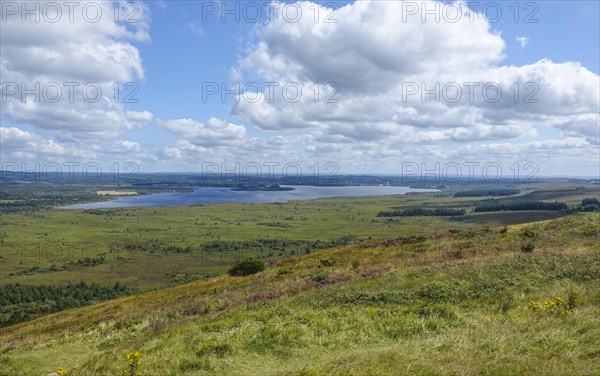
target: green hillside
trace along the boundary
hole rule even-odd
[[[525,374],[548,375],[600,375],[600,244],[600,216],[596,213],[583,213],[545,222],[501,228],[459,229],[430,235],[356,243],[275,261],[262,272],[248,277],[219,276],[175,287],[125,297],[90,306],[68,310],[2,329],[0,340],[0,375],[47,375],[61,367],[71,375],[116,375],[128,366],[127,354],[135,367],[143,375],[504,375]]]

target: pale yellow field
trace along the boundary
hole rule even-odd
[[[96,194],[101,195],[117,196],[126,195],[137,195],[137,192],[133,191],[121,191],[110,190],[106,191],[96,191]]]

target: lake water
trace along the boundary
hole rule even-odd
[[[160,193],[136,196],[124,196],[108,201],[71,205],[60,208],[65,209],[84,209],[117,208],[148,206],[179,206],[215,203],[263,203],[284,202],[292,200],[307,200],[320,198],[339,197],[377,196],[390,195],[401,195],[410,192],[434,192],[439,191],[434,189],[414,189],[407,187],[385,186],[354,186],[332,187],[298,186],[293,186],[294,190],[290,191],[234,191],[230,188],[214,187],[199,187],[192,192],[176,193]]]

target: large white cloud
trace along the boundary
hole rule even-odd
[[[3,115],[14,123],[30,124],[35,127],[53,131],[56,138],[63,140],[116,137],[124,130],[138,128],[151,119],[147,113],[143,116],[127,111],[125,99],[136,90],[135,81],[145,78],[139,50],[131,43],[149,40],[149,17],[147,8],[140,1],[129,5],[121,1],[118,17],[119,22],[115,22],[115,3],[106,1],[56,2],[31,2],[11,2],[11,6],[3,4],[1,43],[0,73],[3,81],[1,107]],[[133,82],[133,86],[125,87],[127,82]]]
[[[25,157],[28,159],[35,158],[38,153],[45,156],[60,156],[66,154],[65,147],[52,140],[45,139],[37,134],[19,129],[14,127],[0,127],[0,139],[2,142],[2,151],[3,157]]]
[[[232,76],[246,82],[278,82],[272,98],[266,94],[256,103],[243,96],[232,106],[232,113],[252,126],[214,118],[202,121],[187,118],[159,120],[149,111],[132,111],[122,99],[130,91],[120,87],[120,101],[114,101],[114,83],[144,80],[144,67],[136,43],[149,41],[149,13],[143,3],[137,2],[136,23],[114,23],[112,2],[92,2],[102,6],[104,16],[97,23],[83,22],[79,13],[71,23],[65,16],[58,22],[21,22],[20,14],[2,23],[0,68],[4,94],[13,89],[7,82],[25,83],[29,89],[35,84],[74,82],[82,84],[75,90],[75,101],[21,100],[20,93],[6,96],[1,104],[2,114],[10,125],[1,129],[2,158],[32,160],[46,158],[66,160],[79,158],[140,162],[141,171],[198,170],[202,162],[304,162],[337,163],[345,172],[397,172],[402,162],[479,160],[534,161],[546,163],[540,174],[597,167],[599,138],[599,76],[576,62],[555,62],[545,59],[522,66],[505,65],[505,40],[480,13],[469,11],[465,3],[451,3],[452,9],[461,9],[460,22],[423,20],[420,13],[403,18],[407,4],[432,7],[441,2],[357,1],[333,11],[309,2],[299,2],[303,17],[293,23],[281,16],[282,3],[274,3],[276,19],[256,28],[256,37],[232,69]],[[180,139],[150,145],[137,142],[134,131],[153,121]],[[98,82],[104,94],[96,103],[82,100],[81,85]],[[422,96],[422,89],[433,89],[439,84],[439,99],[430,94]],[[495,102],[483,95],[492,95],[498,86],[504,94]],[[452,100],[454,86],[463,90],[458,100]],[[299,98],[293,98],[297,87],[303,91]],[[333,81],[336,91],[322,85]],[[290,92],[282,89],[292,82]]]
[[[56,141],[35,132],[25,130],[15,127],[0,127],[0,140],[1,144],[0,157],[4,163],[19,164],[26,161],[45,162],[75,162],[80,161],[102,163],[106,166],[110,166],[116,163],[123,165],[131,161],[139,161],[144,153],[138,142],[122,139],[104,140],[100,142],[73,143]]]
[[[357,141],[389,138],[402,135],[406,139],[470,141],[532,136],[545,127],[561,129],[569,136],[583,136],[593,143],[598,143],[599,76],[576,62],[557,63],[544,59],[525,66],[504,66],[505,43],[500,33],[494,30],[482,14],[472,11],[462,2],[450,3],[451,9],[462,9],[462,17],[441,17],[436,23],[431,16],[423,22],[423,10],[441,6],[439,2],[359,1],[342,7],[334,14],[338,22],[328,23],[323,20],[332,11],[319,5],[320,19],[315,23],[315,4],[301,1],[302,17],[298,22],[291,22],[281,15],[257,29],[258,39],[240,60],[237,70],[244,73],[246,80],[271,81],[280,83],[273,99],[265,95],[257,102],[242,99],[233,106],[232,113],[260,128],[268,130],[304,129],[340,135]],[[337,102],[325,103],[322,95],[315,104],[314,84],[334,82],[340,91],[335,95]],[[280,88],[290,83],[301,87],[303,95],[298,101],[291,101]],[[407,3],[418,6],[416,15],[406,17]],[[426,93],[432,89],[437,95]]]
[[[333,17],[327,8],[308,2],[298,2],[302,17],[295,23],[286,17],[285,4],[280,3],[275,6],[275,21],[267,23],[260,31],[260,40],[241,62],[244,68],[256,70],[260,75],[269,78],[316,82],[338,82],[344,91],[379,92],[393,87],[398,80],[424,71],[442,72],[456,70],[459,66],[482,67],[502,59],[505,43],[500,36],[490,30],[490,26],[483,16],[469,11],[467,6],[456,7],[465,13],[458,22],[422,22],[420,17],[403,17],[407,12],[407,6],[401,1],[358,1],[340,8]],[[315,23],[315,13],[319,16]]]

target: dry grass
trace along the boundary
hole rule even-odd
[[[221,276],[184,285],[63,312],[3,329],[0,344],[1,375],[46,374],[59,367],[80,366],[75,375],[114,375],[126,352],[141,351],[144,375],[496,375],[525,374],[556,375],[598,375],[600,326],[600,247],[596,239],[600,228],[599,214],[573,216],[532,225],[511,227],[505,235],[497,229],[434,235],[423,239],[408,238],[351,245],[278,261],[261,273],[246,277]],[[564,296],[573,289],[583,298],[571,315],[560,316],[527,308],[528,303]],[[526,227],[539,235],[534,253],[525,255],[517,251]]]

